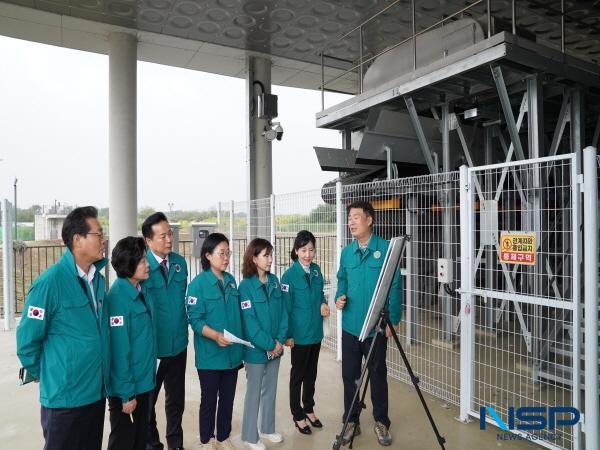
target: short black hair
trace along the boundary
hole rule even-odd
[[[298,257],[297,250],[305,246],[309,243],[313,243],[313,247],[316,247],[316,240],[314,235],[310,231],[302,230],[297,233],[296,239],[295,237],[293,248],[291,252],[290,256],[293,261],[297,261]]]
[[[131,278],[135,273],[138,265],[145,256],[146,250],[146,245],[144,239],[139,237],[128,236],[118,241],[112,252],[111,259],[111,264],[119,278]]]
[[[375,220],[375,211],[373,207],[370,202],[366,201],[356,201],[347,206],[346,213],[347,211],[347,215],[349,215],[351,209],[362,209],[366,215],[372,218],[374,224]]]
[[[156,224],[164,221],[168,223],[168,220],[165,214],[161,212],[155,212],[146,218],[143,223],[141,228],[142,234],[145,238],[152,239],[154,234],[153,229],[152,231],[152,226]]]
[[[63,224],[61,234],[63,242],[69,250],[72,250],[73,238],[76,234],[84,236],[91,230],[87,222],[88,218],[98,219],[98,209],[92,206],[86,206],[84,207],[79,207],[72,210],[67,216]]]
[[[201,261],[202,269],[206,270],[210,269],[210,262],[206,256],[207,253],[212,254],[218,245],[225,241],[229,246],[229,240],[224,234],[220,233],[210,233],[205,239],[202,245],[201,252]]]

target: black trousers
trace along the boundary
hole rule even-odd
[[[215,417],[216,415],[217,440],[221,442],[230,437],[232,426],[232,416],[238,373],[238,369],[218,370],[197,369],[201,387],[201,400],[199,414],[199,420],[200,440],[202,444],[208,443],[215,435]]]
[[[44,450],[100,450],[102,445],[103,427],[105,412],[105,400],[103,399],[97,402],[79,407],[71,408],[51,408],[41,407],[41,423],[45,441]]]
[[[351,422],[358,423],[358,415],[359,407],[357,402],[353,410],[349,411],[360,375],[363,358],[367,357],[373,338],[368,338],[364,342],[360,342],[357,337],[342,330],[342,373],[344,388],[344,412],[343,421],[349,415]],[[379,337],[370,371],[370,388],[374,419],[389,428],[390,424],[388,413],[388,390],[386,361],[387,341],[385,337]]]
[[[317,369],[321,343],[316,344],[302,345],[295,344],[291,351],[291,366],[289,387],[290,397],[290,407],[294,421],[300,421],[309,413],[313,413],[314,403],[315,384],[317,375]],[[302,397],[302,406],[300,401]]]
[[[149,421],[148,441],[146,448],[149,450],[162,450],[164,447],[160,440],[159,433],[157,428],[155,406],[161,388],[164,382],[165,394],[166,434],[166,439],[168,448],[183,447],[183,437],[182,420],[185,404],[185,376],[187,357],[187,349],[179,354],[172,357],[161,357],[156,376],[156,387],[150,394]]]
[[[122,399],[115,397],[109,397],[108,401],[109,407],[109,413],[111,428],[108,445],[108,450],[144,450],[146,446],[148,429],[149,409],[149,402],[150,392],[140,394],[136,395],[137,405],[131,416],[122,412]]]

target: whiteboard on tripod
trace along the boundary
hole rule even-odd
[[[391,239],[378,279],[363,325],[358,341],[363,341],[368,338],[378,321],[381,312],[385,306],[394,277],[398,268],[400,259],[404,251],[407,235],[396,237]]]

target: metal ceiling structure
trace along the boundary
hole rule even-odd
[[[372,55],[412,35],[412,0],[249,0],[3,0],[0,4],[0,34],[46,43],[102,53],[107,53],[106,35],[111,31],[127,29],[137,32],[140,45],[139,59],[243,78],[245,57],[249,54],[270,56],[273,62],[273,80],[274,84],[319,89],[321,75],[319,66],[321,51],[337,59],[326,59],[326,80],[340,74],[336,70],[359,58],[359,36],[352,31],[382,10],[387,9],[362,28],[363,56]],[[557,1],[521,0],[514,3],[510,0],[490,0],[490,6],[496,32],[517,16],[517,25],[533,35],[537,42],[560,50],[563,25],[565,52],[591,62],[600,60],[600,0]],[[420,31],[476,1],[452,0],[416,0],[415,5],[415,31]],[[356,77],[346,76],[331,88],[356,94],[358,85]],[[476,18],[485,16],[488,2],[484,1],[464,14]]]

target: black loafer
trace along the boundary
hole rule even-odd
[[[312,421],[307,415],[306,418],[311,425],[312,426],[316,428],[322,428],[323,426],[322,422],[317,418],[315,421]]]
[[[306,425],[305,426],[301,428],[295,420],[294,419],[294,424],[295,426],[301,434],[308,435],[312,434],[312,430],[311,430],[310,426]]]

